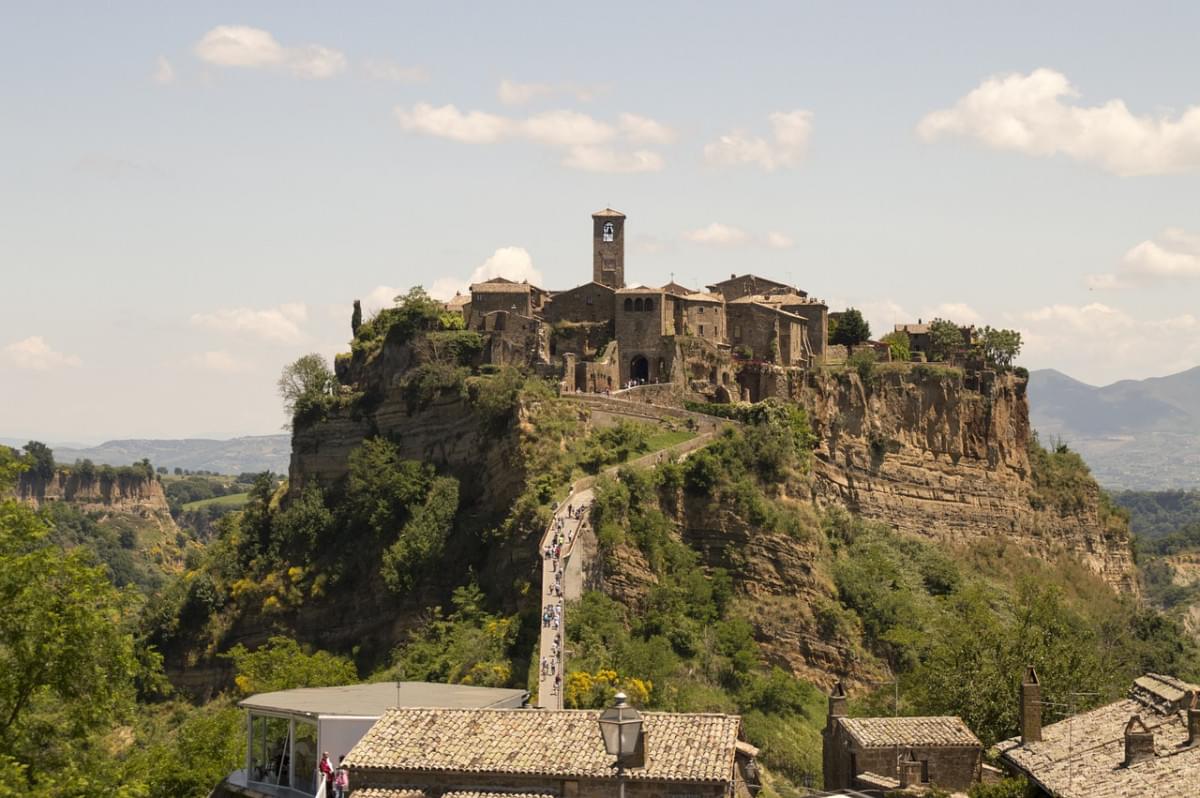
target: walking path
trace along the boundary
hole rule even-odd
[[[552,519],[540,542],[540,554],[543,563],[541,632],[539,650],[538,708],[562,709],[566,674],[564,650],[566,617],[564,600],[577,597],[582,589],[577,567],[568,575],[568,565],[581,533],[589,529],[596,477],[585,477],[573,483],[569,494],[556,508]],[[675,456],[682,458],[711,442],[727,423],[706,415],[698,426],[704,431],[696,437],[629,462],[605,469],[606,474],[615,473],[621,466],[628,465],[653,467]],[[673,408],[661,409],[677,412]]]

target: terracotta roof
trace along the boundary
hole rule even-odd
[[[719,303],[723,302],[723,298],[704,292],[694,292],[683,297],[686,301],[712,303]]]
[[[1196,795],[1200,777],[1200,746],[1182,747],[1187,737],[1185,706],[1196,686],[1168,677],[1149,673],[1132,683],[1130,697],[1043,727],[1041,741],[1023,744],[1018,736],[997,744],[993,750],[1055,795],[1064,798],[1117,798],[1136,795],[1140,798],[1182,798]],[[1126,727],[1134,715],[1153,733],[1156,756],[1124,768]]]
[[[532,288],[529,284],[506,282],[488,282],[472,284],[469,289],[473,293],[529,293]]]
[[[470,302],[471,298],[469,294],[463,294],[459,293],[446,302],[447,307],[460,307]]]
[[[672,281],[660,287],[663,291],[681,296],[685,296],[689,294],[696,293],[694,290]]]
[[[931,717],[897,717],[841,718],[840,722],[852,737],[863,747],[886,747],[903,746],[907,747],[936,746],[982,746],[978,739],[960,718],[952,716]]]
[[[606,208],[591,215],[594,217],[602,217],[625,218],[625,214],[610,208]]]
[[[442,798],[547,798],[554,794],[545,792],[532,793],[528,792],[512,793],[508,792],[458,791],[443,793]]]
[[[353,770],[401,772],[440,772],[606,779],[615,778],[611,757],[605,752],[597,725],[599,711],[407,709],[389,709],[346,756],[345,765]],[[639,780],[721,783],[731,779],[740,717],[716,714],[645,713],[646,766],[627,770],[628,778]]]

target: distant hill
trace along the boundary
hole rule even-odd
[[[225,474],[235,474],[268,470],[286,475],[290,456],[290,436],[286,434],[271,435],[241,437],[228,440],[200,439],[135,439],[107,441],[95,447],[79,448],[52,446],[55,459],[58,463],[69,464],[78,459],[91,459],[95,464],[128,465],[147,457],[155,467],[164,466],[172,470],[177,467],[189,470],[205,470]]]
[[[1060,437],[1085,458],[1099,482],[1105,486],[1133,490],[1162,490],[1200,488],[1200,366],[1177,374],[1142,380],[1125,380],[1101,387],[1090,386],[1053,369],[1032,371],[1028,389],[1031,421],[1044,442]]]

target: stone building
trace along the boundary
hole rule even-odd
[[[394,709],[387,712],[346,756],[353,798],[448,798],[465,794],[484,797],[526,795],[542,798],[610,798],[617,794],[617,774],[601,740],[597,711],[559,710],[496,710]],[[758,791],[756,749],[740,739],[740,718],[729,715],[656,713],[646,712],[640,760],[625,769],[626,795],[630,798],[749,798]]]
[[[823,769],[825,790],[854,789],[877,792],[932,785],[954,791],[964,791],[980,780],[982,761],[982,744],[960,718],[951,716],[851,718],[847,716],[847,696],[839,681],[829,698],[827,724],[823,732]]]
[[[469,301],[457,296],[445,308],[462,312],[467,328],[485,334],[484,360],[498,365],[522,363],[560,374],[567,390],[613,390],[631,384],[664,383],[695,389],[706,384],[715,396],[728,396],[738,358],[785,369],[809,368],[823,360],[828,327],[828,307],[798,288],[751,274],[731,277],[700,292],[672,281],[660,288],[625,284],[625,214],[607,208],[592,215],[592,280],[569,290],[547,291],[529,284],[496,278],[472,285]]]
[[[1126,698],[1042,727],[1041,717],[1044,701],[1037,673],[1030,667],[1023,678],[1020,693],[1021,735],[998,743],[992,750],[1008,770],[1029,777],[1041,795],[1053,798],[1184,798],[1200,795],[1200,687],[1169,676],[1148,673],[1134,680]]]

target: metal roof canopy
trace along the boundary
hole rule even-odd
[[[523,690],[421,682],[380,682],[354,685],[296,689],[257,694],[240,701],[238,706],[244,709],[309,716],[313,718],[328,717],[380,717],[386,709],[393,707],[432,708],[521,708],[528,698],[528,692]]]

